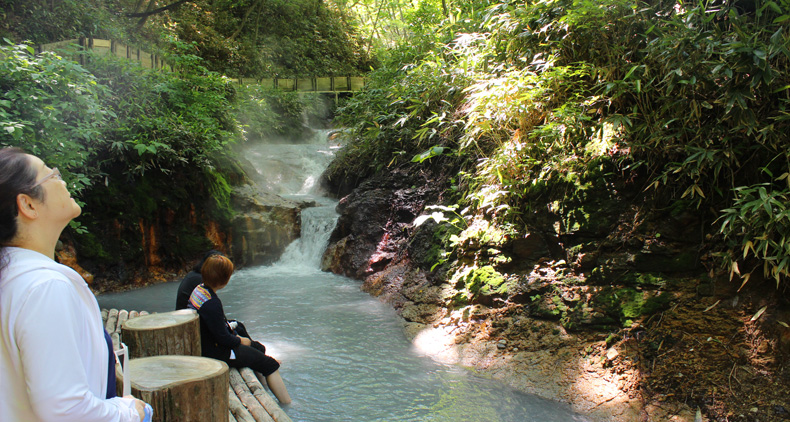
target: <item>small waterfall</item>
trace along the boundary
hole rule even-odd
[[[335,210],[336,202],[323,199],[326,203],[322,205],[302,210],[301,215],[301,237],[292,242],[286,249],[276,265],[280,266],[301,268],[314,270],[319,268],[322,255],[337,221],[338,215]]]
[[[319,268],[322,255],[338,217],[335,211],[336,201],[323,197],[317,185],[318,179],[331,161],[338,146],[329,142],[329,136],[334,130],[316,130],[314,135],[308,142],[297,144],[269,143],[260,142],[244,147],[244,155],[254,167],[255,173],[252,177],[260,186],[283,197],[301,202],[313,202],[316,206],[303,209],[301,213],[301,237],[290,244],[286,249],[276,265],[280,267],[290,267],[303,270],[315,270]]]

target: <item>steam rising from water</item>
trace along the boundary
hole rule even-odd
[[[321,174],[331,161],[338,146],[330,144],[327,140],[330,130],[317,130],[311,142],[300,144],[292,144],[257,142],[246,145],[242,150],[242,156],[253,165],[255,171],[249,171],[251,178],[261,187],[270,192],[285,196],[305,196],[320,195],[316,184]]]

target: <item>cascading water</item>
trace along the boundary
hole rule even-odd
[[[320,258],[336,220],[335,202],[315,195],[314,182],[331,159],[331,147],[325,140],[296,145],[254,145],[245,150],[245,156],[255,164],[264,183],[279,179],[268,187],[282,195],[315,202],[318,206],[302,210],[302,237],[289,246],[277,264],[271,266],[246,268],[236,272],[227,287],[219,292],[228,317],[244,321],[252,336],[266,345],[269,354],[281,361],[281,372],[294,402],[283,409],[294,421],[315,422],[355,421],[516,422],[586,421],[566,406],[514,391],[455,366],[438,363],[409,343],[403,333],[402,321],[391,308],[359,290],[359,281],[319,271]],[[174,282],[135,291],[100,296],[101,307],[159,311],[172,311],[178,282]]]

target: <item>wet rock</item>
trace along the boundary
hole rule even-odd
[[[254,265],[267,264],[275,261],[290,243],[300,235],[300,213],[303,208],[314,206],[313,202],[298,202],[285,199],[277,195],[263,192],[250,185],[235,187],[232,194],[232,201],[236,214],[233,219],[230,239],[221,239],[217,237],[225,236],[223,229],[209,225],[209,231],[206,235],[218,245],[229,241],[231,252],[234,262],[238,265]]]
[[[353,239],[350,235],[337,241],[329,245],[322,256],[321,265],[322,271],[328,271],[337,274],[344,274],[344,270],[342,266],[343,262],[341,258],[346,252],[348,246],[348,242]]]
[[[441,309],[439,306],[431,304],[419,304],[409,303],[402,308],[401,312],[401,316],[408,321],[417,322],[425,324],[430,324],[440,319],[439,314]]]
[[[404,306],[409,300],[403,293],[404,285],[410,285],[418,283],[411,279],[415,275],[406,263],[403,262],[389,267],[382,271],[372,275],[365,279],[361,287],[362,290],[397,308]]]
[[[358,279],[363,279],[384,269],[392,263],[396,263],[405,256],[409,231],[415,218],[420,214],[427,201],[438,195],[440,184],[426,185],[418,174],[412,174],[406,171],[397,170],[390,173],[384,173],[366,181],[339,202],[337,210],[340,214],[323,261],[327,263],[326,268],[334,272]],[[427,235],[423,235],[423,242],[428,242],[433,238]],[[415,246],[416,250],[421,250],[429,247],[421,244],[421,249]]]

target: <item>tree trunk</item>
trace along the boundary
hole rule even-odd
[[[201,356],[200,335],[200,318],[194,310],[180,310],[171,312],[151,314],[127,320],[122,327],[122,340],[129,348],[130,357],[134,358],[163,355],[178,355]]]
[[[241,32],[245,26],[248,20],[250,15],[255,9],[259,9],[261,4],[261,0],[257,0],[255,3],[248,8],[239,26],[234,33],[230,36],[229,40],[235,39]]]
[[[128,361],[132,395],[150,404],[153,409],[153,422],[229,422],[229,412],[228,390],[229,386],[229,368],[224,362],[209,358],[190,356],[155,356],[135,359]],[[118,380],[118,394],[122,394],[123,374],[119,369],[116,373]]]

